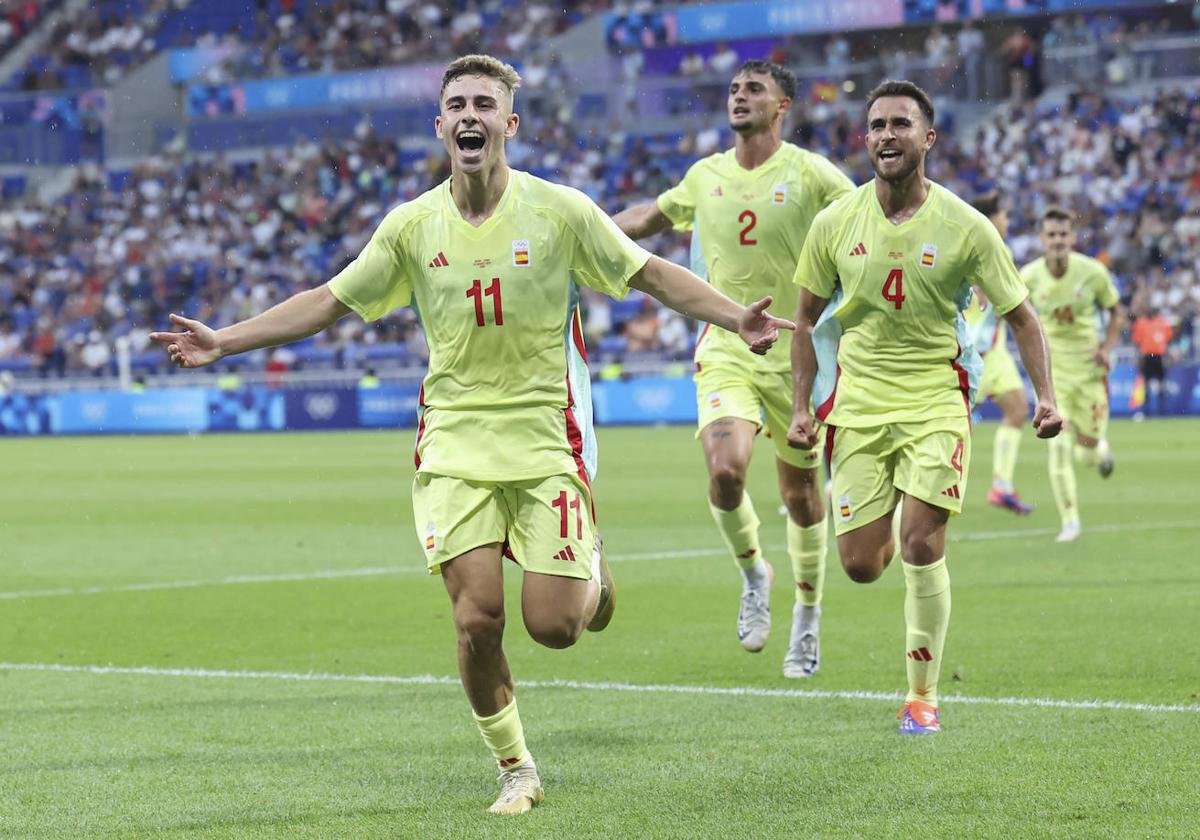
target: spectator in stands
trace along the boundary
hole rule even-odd
[[[985,40],[982,32],[967,21],[957,34],[955,44],[958,60],[963,72],[965,98],[972,102],[980,101],[983,88],[983,64],[985,48]]]
[[[734,70],[739,64],[738,54],[725,42],[719,42],[715,52],[709,59],[708,66],[712,74],[723,79],[731,76]]]

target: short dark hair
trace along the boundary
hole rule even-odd
[[[763,60],[747,60],[739,67],[735,76],[747,73],[769,74],[775,81],[786,98],[794,100],[796,96],[798,85],[795,75],[785,67],[776,63]]]
[[[1072,213],[1068,210],[1060,206],[1053,205],[1046,208],[1041,215],[1041,228],[1048,221],[1065,221],[1074,227],[1074,218]]]
[[[917,85],[907,80],[885,80],[868,93],[866,107],[867,113],[879,98],[897,96],[911,98],[917,103],[929,126],[933,127],[935,120],[935,109],[931,98],[924,90]]]
[[[978,195],[970,201],[971,206],[989,219],[1001,211],[1001,198],[1000,193],[996,190],[992,190]]]

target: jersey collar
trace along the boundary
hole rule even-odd
[[[499,220],[503,218],[512,198],[515,182],[523,174],[510,168],[509,175],[504,191],[496,207],[489,217],[476,227],[464,219],[453,198],[451,187],[452,176],[443,182],[443,190],[445,206],[448,214],[453,223],[466,233],[473,238],[479,238],[498,224]]]

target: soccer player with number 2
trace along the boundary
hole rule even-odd
[[[602,630],[612,618],[616,593],[598,537],[590,487],[597,457],[575,281],[617,298],[637,287],[683,313],[737,334],[754,352],[766,352],[790,322],[766,314],[769,298],[744,306],[720,294],[693,274],[638,247],[584,194],[508,168],[504,145],[519,129],[512,98],[520,78],[512,67],[490,56],[466,56],[450,63],[443,77],[436,131],[451,159],[451,179],[388,213],[356,260],[323,286],[299,294],[256,317],[216,331],[197,321],[171,316],[186,331],[152,333],[181,368],[206,365],[232,354],[297,340],[315,334],[352,311],[370,321],[416,301],[431,352],[422,392],[413,495],[415,525],[430,573],[441,575],[452,603],[460,675],[481,734],[500,767],[501,794],[489,811],[522,814],[543,800],[541,781],[526,745],[502,641],[505,619],[502,559],[507,556],[523,568],[522,617],[532,639],[551,648],[569,648],[586,629]]]
[[[865,584],[879,578],[896,553],[892,528],[894,510],[900,505],[900,552],[906,585],[905,607],[908,692],[899,716],[903,735],[939,732],[937,688],[951,603],[945,548],[948,515],[961,512],[970,458],[970,407],[981,370],[980,359],[969,344],[962,314],[976,284],[1010,325],[1038,397],[1032,424],[1041,438],[1055,437],[1063,426],[1054,401],[1045,336],[1008,251],[994,226],[979,212],[925,176],[925,157],[936,141],[933,104],[925,92],[910,82],[888,81],[869,93],[867,149],[877,177],[819,213],[810,230],[794,277],[802,289],[793,348],[794,410],[788,443],[810,449],[817,443],[814,416],[826,424],[826,449],[831,460],[833,520],[843,566],[851,580]]]
[[[649,202],[622,210],[613,220],[632,237],[641,238],[670,228],[694,228],[703,265],[697,267],[718,290],[744,303],[769,295],[779,304],[793,310],[800,294],[791,280],[808,230],[817,212],[854,188],[849,178],[823,157],[782,141],[782,127],[798,88],[794,74],[777,64],[758,60],[745,62],[730,81],[726,112],[736,136],[735,148],[701,159],[689,169],[682,182]],[[709,509],[743,577],[736,631],[743,648],[754,653],[764,648],[770,629],[769,597],[773,572],[760,547],[759,520],[745,487],[755,436],[764,426],[773,439],[780,492],[787,511],[787,547],[796,584],[791,633],[782,671],[787,678],[808,678],[819,670],[819,635],[828,528],[819,473],[820,449],[800,450],[787,446],[786,436],[791,417],[791,357],[784,345],[758,358],[726,331],[704,329],[695,356],[699,430],[709,474]]]

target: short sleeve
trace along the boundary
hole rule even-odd
[[[836,263],[832,257],[829,246],[829,239],[833,229],[833,218],[829,212],[823,210],[815,218],[804,243],[793,279],[795,284],[822,298],[828,299],[832,297],[836,286],[838,275]]]
[[[853,191],[855,187],[851,179],[832,162],[820,155],[815,155],[812,170],[817,187],[817,192],[822,198],[821,206],[825,206]]]
[[[574,245],[569,266],[578,280],[588,287],[616,299],[622,298],[628,293],[630,279],[645,266],[651,255],[621,231],[608,215],[586,196],[578,191],[572,190],[566,192],[565,220]]]
[[[1096,288],[1095,295],[1098,305],[1106,309],[1112,309],[1119,301],[1120,297],[1110,273],[1102,263],[1095,263],[1095,282]]]
[[[400,206],[386,216],[356,259],[347,266],[329,282],[329,288],[335,297],[367,321],[376,320],[396,308],[410,305],[413,287],[401,240],[405,228],[404,221],[411,216]]]
[[[998,315],[1004,315],[1016,308],[1028,297],[1029,292],[1026,282],[1018,272],[1008,249],[995,227],[980,215],[979,222],[971,234],[976,246],[976,256],[973,276],[968,279],[981,288]]]
[[[695,217],[696,206],[692,188],[698,176],[696,172],[696,165],[692,165],[679,184],[659,195],[657,199],[657,205],[660,211],[671,221],[676,230],[688,230],[692,229]]]

